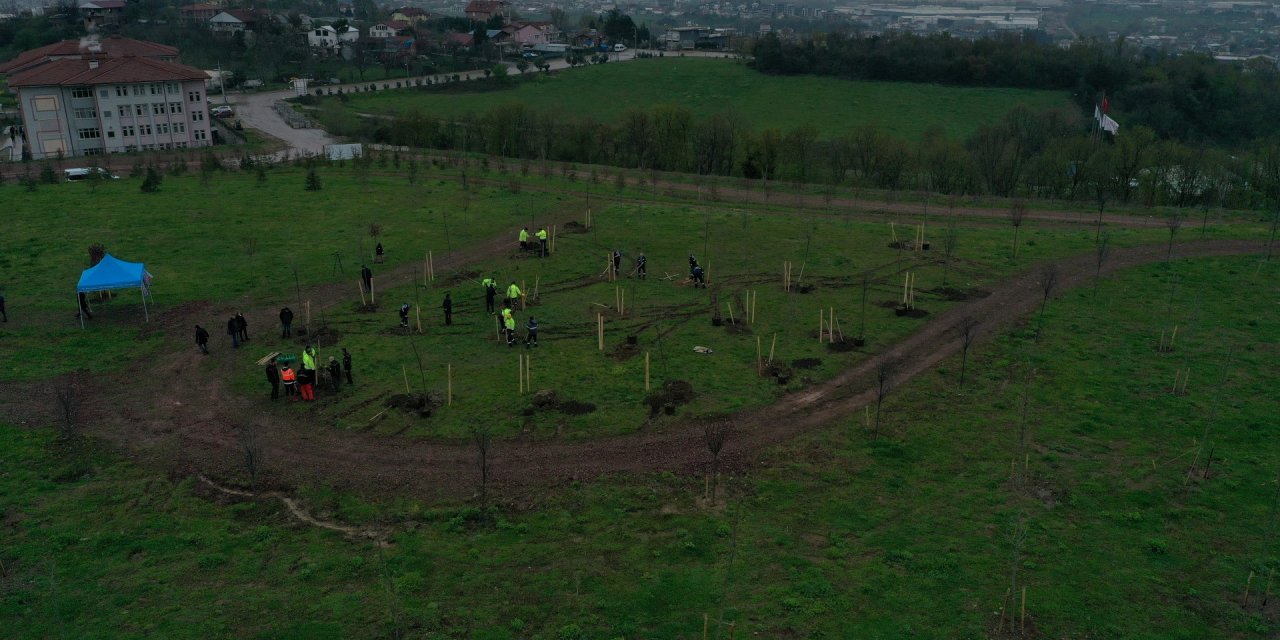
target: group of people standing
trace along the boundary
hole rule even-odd
[[[303,350],[301,358],[301,367],[295,371],[289,362],[280,363],[278,358],[271,358],[265,369],[265,375],[272,388],[270,397],[273,401],[278,399],[281,384],[283,384],[286,398],[292,401],[315,401],[315,388],[319,383],[319,371],[316,360],[317,356],[315,348],[309,344]],[[353,385],[352,366],[352,356],[346,348],[341,348],[342,358],[341,364],[334,356],[330,356],[325,368],[334,393],[340,392],[344,373],[347,385]]]
[[[549,236],[545,225],[535,233],[536,242],[532,242],[528,227],[523,227],[518,235],[521,252],[536,251],[541,259],[549,256],[548,245]]]
[[[242,313],[238,312],[229,318],[226,324],[226,332],[231,338],[233,348],[238,348],[241,342],[247,342],[249,338],[247,330],[248,324]],[[204,355],[209,355],[208,347],[210,336],[208,331],[199,325],[195,325],[195,341],[197,346]]]

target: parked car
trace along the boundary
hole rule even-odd
[[[114,175],[104,168],[98,167],[88,168],[84,166],[79,168],[69,168],[63,170],[66,181],[80,181],[88,179],[92,171],[97,171],[103,179],[119,179],[119,176]]]
[[[232,107],[224,105],[215,107],[210,110],[210,114],[214,117],[222,118],[229,117],[234,115],[234,111]]]
[[[617,52],[621,52],[627,50],[627,45],[620,43],[616,43],[613,47],[613,51]]]

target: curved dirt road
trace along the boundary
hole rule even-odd
[[[280,424],[261,411],[261,402],[230,391],[231,358],[218,359],[203,397],[168,389],[168,381],[196,356],[183,340],[174,355],[136,364],[123,376],[145,387],[121,393],[110,380],[99,384],[85,383],[96,433],[164,466],[176,463],[183,472],[229,478],[242,477],[242,433],[252,426],[266,462],[266,474],[277,487],[314,482],[368,495],[407,494],[423,500],[459,500],[471,496],[479,478],[475,449],[470,443],[442,442],[341,431],[305,423]],[[735,428],[721,454],[723,464],[748,466],[757,450],[845,417],[874,399],[876,368],[888,359],[898,362],[894,383],[901,383],[958,351],[962,343],[956,327],[967,317],[976,321],[980,337],[1005,329],[1032,311],[1040,303],[1039,265],[993,286],[991,296],[963,303],[937,316],[920,330],[825,383],[785,396],[775,404],[734,415]],[[666,470],[681,472],[702,468],[709,460],[701,423],[681,421],[611,439],[564,442],[494,441],[490,458],[492,482],[510,496],[536,488],[609,474]],[[1264,245],[1256,241],[1206,241],[1175,245],[1177,258],[1258,253]],[[1103,274],[1165,259],[1165,244],[1113,250],[1102,270]],[[1056,261],[1060,290],[1087,283],[1094,274],[1095,256],[1091,253]],[[509,242],[497,239],[464,255],[456,254],[440,264],[445,269],[503,250]],[[315,296],[332,304],[350,295],[335,288],[320,288]],[[187,325],[184,313],[161,320],[180,329]]]

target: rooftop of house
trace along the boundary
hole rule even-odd
[[[89,38],[65,40],[21,53],[15,58],[0,65],[0,73],[5,74],[17,72],[48,59],[73,57],[77,58],[86,54],[103,54],[107,57],[117,57],[132,56],[146,58],[177,58],[178,48],[166,45],[116,36],[96,39]]]
[[[110,57],[89,54],[79,58],[69,58],[50,60],[19,72],[10,78],[8,86],[16,88],[31,86],[74,86],[196,80],[205,80],[210,76],[202,70],[181,64],[134,56]]]

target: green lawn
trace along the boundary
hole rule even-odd
[[[969,385],[959,389],[955,357],[891,393],[881,434],[866,433],[859,416],[777,447],[748,475],[729,478],[724,506],[701,507],[702,479],[659,475],[608,479],[571,485],[530,504],[500,509],[494,527],[475,528],[469,508],[427,508],[407,500],[372,505],[323,488],[303,491],[306,505],[319,516],[389,526],[395,531],[385,549],[298,524],[275,501],[227,503],[190,480],[175,482],[91,448],[51,445],[49,432],[0,425],[0,518],[5,524],[0,585],[0,624],[12,637],[321,638],[355,637],[608,639],[612,638],[701,638],[705,614],[718,637],[990,638],[1015,566],[1018,591],[1027,586],[1027,627],[1051,638],[1267,638],[1279,631],[1275,609],[1259,609],[1260,591],[1280,562],[1275,555],[1275,479],[1279,473],[1274,394],[1280,317],[1267,306],[1280,295],[1274,265],[1259,265],[1257,258],[1222,258],[1143,267],[1051,301],[1040,340],[1025,326],[1006,332],[971,355]],[[1175,352],[1156,353],[1158,334],[1176,323],[1181,329]],[[1167,392],[1179,368],[1191,369],[1187,396]],[[1025,389],[1028,437],[1018,444]],[[1251,570],[1255,575],[1249,606],[1240,605]],[[1184,474],[1203,444],[1194,476]],[[1163,295],[1177,278],[1172,304]]]
[[[470,92],[466,88],[412,89],[350,95],[344,107],[357,113],[398,114],[414,109],[438,117],[452,118],[506,104],[523,104],[538,111],[609,121],[617,118],[628,109],[659,104],[687,106],[698,118],[718,112],[735,112],[756,129],[771,127],[788,129],[805,124],[814,124],[822,137],[837,136],[870,124],[897,137],[914,140],[932,126],[939,126],[950,136],[962,139],[982,124],[995,121],[1016,104],[1027,104],[1034,108],[1069,107],[1068,96],[1059,92],[1007,89],[962,88],[887,82],[858,82],[816,77],[784,77],[761,74],[730,60],[667,57],[585,67],[530,79],[507,90]]]

